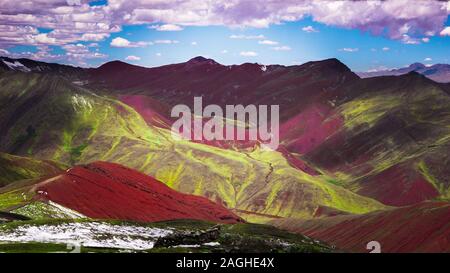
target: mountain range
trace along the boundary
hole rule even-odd
[[[414,63],[409,66],[397,69],[383,69],[374,71],[364,72],[357,72],[358,75],[363,78],[385,76],[397,76],[406,74],[414,71],[421,74],[434,81],[444,83],[450,83],[450,65],[446,64],[425,65],[421,63]]]
[[[432,80],[418,68],[391,76],[361,78],[336,58],[293,66],[246,64],[226,66],[204,57],[197,57],[183,63],[147,68],[116,61],[107,63],[97,68],[82,68],[0,57],[0,174],[0,210],[34,219],[46,219],[80,217],[145,222],[188,219],[225,223],[264,223],[319,239],[344,251],[365,251],[366,243],[376,239],[391,252],[449,251],[448,201],[450,197],[449,165],[450,117],[450,90],[448,85]],[[216,104],[223,107],[230,104],[280,105],[280,147],[276,150],[264,149],[258,141],[205,141],[174,140],[171,136],[171,108],[179,103],[193,107],[193,96],[202,97],[204,104]],[[393,247],[399,232],[406,238],[408,246]],[[339,230],[354,230],[358,237],[340,235]],[[427,223],[427,228],[422,230],[419,223]],[[416,228],[400,230],[409,225]],[[387,224],[378,227],[380,221]]]

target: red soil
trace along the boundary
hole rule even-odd
[[[430,200],[440,195],[437,189],[421,175],[418,171],[411,167],[396,165],[368,179],[363,179],[360,183],[360,189],[358,193],[375,199],[385,204],[395,206],[402,206],[415,204],[426,200]]]
[[[291,154],[284,146],[280,145],[280,146],[277,151],[283,154],[283,155],[291,166],[300,170],[313,176],[315,176],[319,175],[319,172],[318,172],[307,164],[307,163]]]
[[[163,128],[170,128],[172,122],[166,117],[160,113],[165,113],[170,115],[170,110],[159,102],[150,98],[151,97],[140,95],[123,95],[118,97],[121,101],[131,107],[141,115],[147,123],[147,124],[157,126]]]
[[[41,194],[41,198],[47,199],[79,212],[91,218],[129,220],[143,222],[149,222],[179,219],[194,219],[225,223],[235,223],[243,221],[227,209],[205,198],[181,193],[171,189],[164,184],[151,177],[117,164],[102,162],[96,162],[88,165],[71,168],[66,173],[38,184],[35,191]]]
[[[308,236],[328,242],[335,245],[340,249],[357,252],[370,252],[366,248],[367,243],[374,240],[380,243],[382,252],[450,252],[450,204],[447,202],[425,202],[411,206],[394,209],[386,211],[380,211],[358,216],[359,215],[329,217],[305,221],[293,219],[282,220],[278,222],[273,221],[276,226],[292,231],[304,234]]]
[[[335,113],[331,107],[317,104],[306,109],[283,124],[280,129],[280,139],[286,144],[289,151],[298,153],[305,154],[313,150],[322,143],[329,137],[339,130],[343,125],[343,118]]]

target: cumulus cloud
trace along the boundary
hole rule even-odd
[[[89,6],[89,0],[50,0],[22,1],[0,0],[0,48],[6,48],[16,45],[47,46],[61,46],[91,41],[98,42],[109,38],[112,33],[120,32],[125,25],[152,24],[158,31],[176,31],[188,26],[222,26],[244,28],[264,28],[274,24],[297,21],[310,16],[315,22],[346,29],[357,29],[400,41],[406,44],[416,44],[426,42],[435,35],[450,36],[450,27],[445,25],[450,9],[450,5],[445,1],[430,0],[426,1],[386,0],[361,1],[295,0],[278,1],[274,0],[251,1],[245,0],[214,0],[208,1],[186,0],[157,0],[153,1],[135,0],[110,0],[104,5]],[[265,40],[264,35],[231,35],[231,39],[248,39]],[[308,32],[315,32],[313,26],[305,26],[302,30]],[[144,46],[130,42],[129,46]],[[39,29],[48,29],[51,31],[43,33]]]
[[[141,41],[137,42],[132,42],[124,38],[120,37],[117,37],[113,39],[110,44],[111,47],[124,48],[128,48],[143,47],[147,46],[151,44],[151,42],[145,42]]]
[[[154,43],[157,44],[176,44],[180,42],[177,40],[155,40]]]
[[[229,39],[238,39],[255,40],[260,40],[265,39],[265,36],[263,35],[230,35]]]
[[[388,47],[383,47],[382,50],[384,51],[388,51],[391,49]]]
[[[66,55],[69,56],[69,59],[79,60],[82,59],[103,58],[107,58],[107,55],[97,52],[93,52],[85,45],[79,43],[77,44],[68,44],[61,47],[66,51]]]
[[[263,41],[258,41],[259,44],[268,45],[277,45],[278,43],[278,42],[270,40],[261,40]]]
[[[80,40],[85,41],[101,41],[110,36],[110,34],[108,33],[86,33],[81,36]]]
[[[342,48],[340,49],[339,50],[339,51],[348,52],[355,52],[359,51],[359,48]]]
[[[310,33],[320,32],[312,26],[305,26],[307,27],[304,27],[301,29],[305,32]]]
[[[382,35],[411,44],[423,42],[423,38],[438,34],[449,35],[450,29],[443,28],[450,10],[448,2],[435,0],[425,1],[409,1],[405,0],[367,1],[290,0],[284,1],[264,0],[258,1],[236,0],[214,0],[210,1],[182,0],[149,1],[137,0],[109,0],[106,5],[89,6],[88,0],[77,0],[21,1],[0,0],[0,46],[7,46],[19,44],[32,45],[61,45],[83,41],[99,41],[108,38],[111,33],[120,31],[123,25],[144,24],[154,25],[158,31],[177,31],[186,26],[194,26],[221,25],[231,27],[267,27],[273,24],[296,21],[310,15],[315,22],[338,27],[368,31],[375,35]],[[244,39],[265,39],[262,35],[253,36],[233,35],[229,38]],[[39,33],[38,28],[52,29],[51,33]],[[313,26],[304,26],[303,31],[314,32]]]
[[[150,1],[134,0],[109,0],[107,5],[95,6],[90,6],[87,0],[67,1],[61,0],[39,1],[18,1],[0,0],[0,25],[22,27],[29,26],[53,29],[65,34],[65,38],[75,41],[81,41],[82,37],[87,38],[86,34],[104,34],[95,38],[106,37],[110,33],[120,31],[122,25],[145,24],[157,24],[156,29],[162,31],[173,31],[180,30],[185,26],[223,25],[233,27],[267,27],[272,24],[299,20],[310,15],[314,21],[328,25],[368,31],[376,35],[385,35],[393,39],[402,40],[405,34],[415,38],[421,38],[441,32],[450,10],[448,3],[436,0],[424,1],[391,0],[381,1],[332,1],[324,0],[284,1],[264,0],[258,1],[236,0],[215,0],[211,1],[181,0]],[[307,26],[302,29],[308,32],[314,32],[314,27]],[[21,35],[14,36],[20,39]]]
[[[129,57],[128,55],[125,59],[125,60],[130,61],[137,61],[141,60],[141,58],[137,56],[131,55]]]
[[[184,29],[180,26],[173,24],[165,24],[163,25],[158,25],[148,27],[151,29],[156,29],[158,31],[180,31]]]
[[[239,53],[241,54],[239,55],[246,57],[254,57],[259,55],[255,52],[251,51],[243,51]]]
[[[429,62],[432,61],[432,58],[428,57],[424,59],[425,62]]]
[[[0,47],[0,55],[4,55],[5,56],[10,54],[11,53],[7,50],[5,49],[1,49]]]
[[[292,49],[288,46],[280,46],[278,47],[272,47],[273,50],[278,51],[289,51]]]
[[[196,26],[203,25],[223,25],[233,27],[267,27],[272,24],[299,20],[310,15],[314,21],[328,25],[345,28],[358,29],[371,32],[376,35],[385,35],[393,39],[402,40],[404,34],[418,38],[430,33],[439,33],[446,20],[449,10],[447,2],[433,0],[425,1],[390,0],[382,1],[330,1],[326,0],[282,1],[265,0],[259,1],[233,0],[217,0],[200,3],[194,0],[172,0],[152,2],[146,2],[138,0],[111,0],[109,6],[114,13],[120,14],[126,23],[134,24],[160,22],[167,24],[172,24],[185,26],[190,25]],[[314,29],[306,27],[306,31]]]
[[[445,27],[440,33],[441,36],[450,36],[450,27],[448,26],[449,27]]]

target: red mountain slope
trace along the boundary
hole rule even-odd
[[[42,198],[47,199],[79,212],[91,218],[128,220],[144,222],[149,222],[179,219],[194,219],[225,223],[234,223],[241,222],[241,219],[223,207],[210,201],[205,198],[176,192],[157,180],[136,171],[117,164],[102,162],[96,162],[88,165],[71,168],[66,173],[44,181],[36,185],[34,189]]]
[[[382,252],[450,252],[450,204],[446,202],[425,202],[416,205],[394,209],[386,211],[379,211],[363,215],[339,216],[305,221],[293,219],[277,220],[274,224],[279,227],[292,231],[297,232],[334,244],[341,249],[359,252],[369,252],[366,248],[367,243],[374,240],[380,243]]]
[[[356,192],[362,195],[371,197],[387,205],[396,206],[405,206],[419,203],[423,201],[430,200],[439,197],[439,192],[419,171],[414,168],[414,163],[408,163],[395,165],[371,177],[364,177],[356,182],[358,189]]]

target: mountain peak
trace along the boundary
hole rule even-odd
[[[411,64],[409,67],[410,68],[414,69],[414,70],[418,69],[422,69],[426,67],[424,64],[416,62],[416,63]]]
[[[198,56],[191,59],[186,63],[189,64],[218,64],[217,62],[212,59],[206,58],[202,56]]]
[[[146,69],[143,67],[134,65],[121,61],[117,60],[112,61],[108,62],[107,62],[103,64],[94,70],[101,71],[120,71],[132,69]]]

